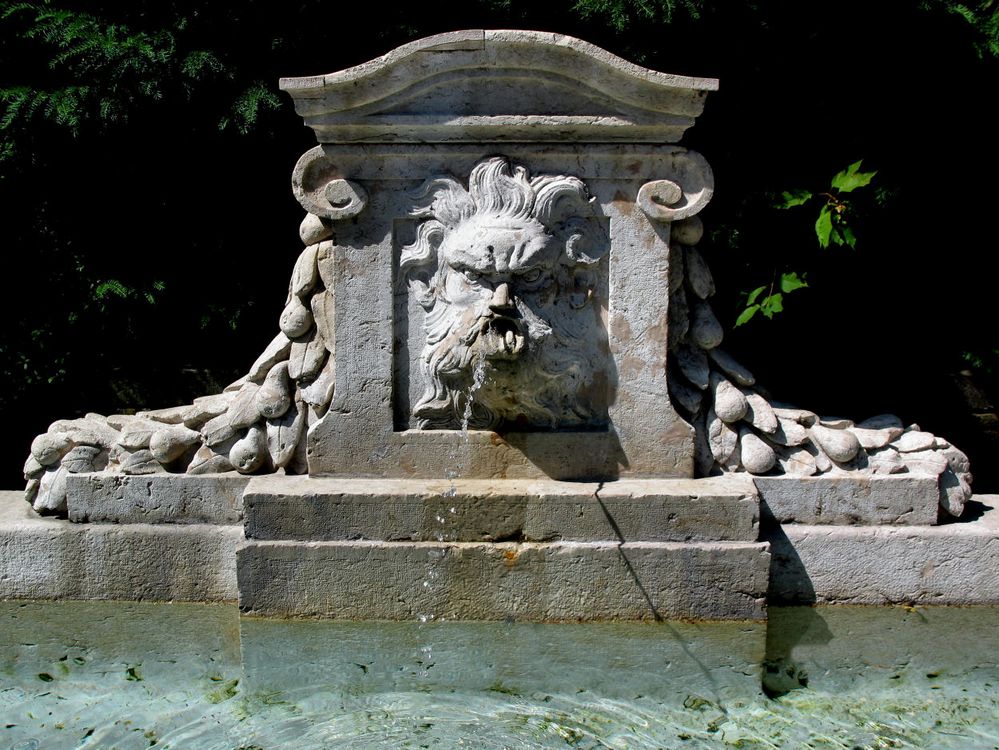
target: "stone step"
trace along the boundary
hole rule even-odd
[[[850,604],[881,605],[898,603],[956,605],[999,604],[999,495],[979,495],[969,502],[962,521],[936,526],[852,526],[809,524],[787,524],[767,529],[766,535],[772,545],[773,561],[769,601],[774,604]]]
[[[20,492],[0,492],[0,599],[46,599],[184,601],[232,601],[236,600],[235,550],[243,535],[240,525],[178,524],[81,524],[36,514]]]
[[[251,478],[233,473],[197,475],[171,474],[128,475],[103,472],[67,475],[67,506],[70,520],[79,523],[96,522],[126,524],[137,523],[162,523],[227,525],[240,523],[242,516],[242,495]]]
[[[749,477],[731,475],[705,479],[632,479],[601,483],[563,482],[552,480],[399,480],[278,476],[253,478],[243,497],[246,538],[264,540],[339,541],[361,539],[393,541],[549,541],[676,542],[721,540],[756,542],[759,536],[759,506],[754,487]]]
[[[767,543],[731,542],[662,543],[644,542],[621,544],[589,542],[528,543],[343,541],[339,542],[245,541],[236,552],[240,609],[245,615],[397,620],[424,619],[551,621],[664,619],[764,620],[770,560]]]
[[[786,475],[767,477],[756,477],[754,481],[760,497],[762,514],[765,521],[819,525],[932,525],[937,523],[940,500],[939,480],[936,475],[917,474],[869,475],[845,472],[841,474],[806,477]]]

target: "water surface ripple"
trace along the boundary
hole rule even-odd
[[[530,748],[627,749],[676,748],[999,748],[999,608],[771,608],[769,625],[738,623],[537,624],[432,622],[397,623],[289,622],[239,618],[229,606],[137,603],[2,602],[0,614],[0,749],[41,750],[69,748],[266,750],[320,748],[472,748],[494,750]]]

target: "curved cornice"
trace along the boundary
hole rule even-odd
[[[296,108],[323,143],[346,142],[577,141],[676,142],[702,110],[706,93],[717,88],[717,80],[670,75],[639,67],[593,45],[571,37],[544,32],[471,30],[438,35],[408,43],[375,60],[324,76],[281,79],[281,87],[295,99]]]

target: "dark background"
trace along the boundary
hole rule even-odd
[[[999,471],[991,465],[999,442],[992,398],[999,366],[993,275],[996,158],[997,20],[990,3],[908,2],[674,2],[599,0],[535,2],[472,0],[417,4],[359,3],[350,8],[331,2],[140,2],[0,4],[0,137],[0,198],[5,279],[0,314],[0,407],[4,420],[0,488],[18,488],[30,440],[56,418],[175,405],[216,390],[242,374],[274,335],[299,241],[296,230],[304,212],[291,195],[289,179],[295,160],[316,142],[277,87],[278,77],[321,74],[361,63],[420,36],[462,28],[527,28],[571,34],[652,69],[722,80],[684,144],[705,154],[716,172],[716,196],[702,216],[709,231],[701,246],[719,282],[714,309],[729,332],[725,344],[776,397],[822,413],[859,418],[890,411],[952,441],[971,455],[977,491],[999,491]],[[776,195],[796,187],[822,191],[835,173],[859,159],[878,174],[870,186],[852,193],[857,248],[818,248],[813,227],[820,203],[783,212],[772,207]],[[790,269],[806,274],[810,287],[786,296],[784,313],[731,330],[747,291]]]

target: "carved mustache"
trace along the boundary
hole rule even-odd
[[[516,356],[523,352],[529,341],[539,341],[552,333],[551,327],[528,307],[518,300],[513,303],[518,315],[510,315],[492,310],[487,302],[476,305],[474,318],[469,321],[458,334],[457,339],[460,344],[466,347],[471,347],[479,341],[487,348],[487,354]]]

